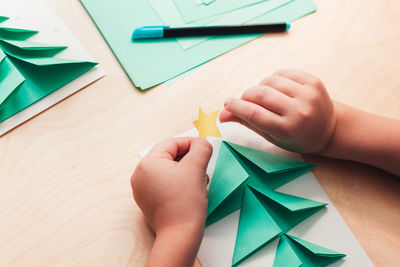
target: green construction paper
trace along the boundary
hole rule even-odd
[[[1,16],[0,17],[0,23],[5,21],[9,19],[9,17]]]
[[[64,46],[56,46],[26,41],[26,39],[37,33],[37,31],[25,30],[0,27],[0,78],[0,122],[1,122],[14,115],[67,84],[84,74],[94,67],[97,63],[90,62],[56,58],[52,57],[67,48]]]
[[[25,40],[29,38],[38,33],[38,31],[33,30],[21,29],[17,29],[5,27],[0,27],[0,39],[19,40]]]
[[[271,0],[262,2],[249,6],[224,14],[213,17],[200,20],[190,23],[186,23],[181,17],[176,7],[172,1],[158,0],[149,0],[152,6],[157,12],[160,17],[163,21],[163,23],[172,27],[194,27],[214,25],[233,25],[251,23],[251,20],[271,11],[272,10],[286,4],[293,0]],[[187,37],[185,38],[178,38],[176,39],[183,49],[187,49],[193,46],[201,43],[209,39],[209,37]]]
[[[272,189],[276,189],[283,185],[304,174],[309,171],[313,167],[309,166],[304,167],[300,167],[296,169],[291,169],[283,172],[271,173],[266,174],[262,169],[257,168],[253,168],[251,176],[249,180],[249,184],[256,188],[264,187]],[[258,179],[256,178],[262,175],[266,178],[263,179]]]
[[[295,243],[296,243],[306,249],[310,252],[314,254],[319,256],[332,257],[344,257],[347,255],[319,246],[314,244],[296,237],[289,235],[285,235],[288,237]]]
[[[243,183],[234,191],[227,197],[222,201],[220,205],[215,208],[215,210],[208,215],[207,216],[206,222],[206,226],[208,226],[237,210],[241,208],[243,197],[243,191],[248,186],[244,183]],[[209,197],[209,201],[212,200],[212,197]]]
[[[223,141],[221,144],[209,190],[209,199],[208,214],[206,224],[207,226],[224,217],[236,210],[240,208],[243,196],[244,188],[244,184],[249,184],[253,187],[262,191],[263,187],[272,190],[300,176],[310,170],[314,165],[261,151],[237,145],[229,142]],[[250,156],[251,162],[246,156]]]
[[[247,147],[228,142],[229,146],[233,148],[236,152],[243,156],[263,170],[267,172],[280,172],[301,167],[306,167],[310,169],[314,167],[314,165],[305,162],[299,161],[278,155],[264,152],[262,151]]]
[[[84,74],[94,67],[98,63],[86,62],[64,63],[56,65],[42,66],[37,66],[14,58],[10,58],[14,65],[26,80],[12,97],[8,98],[6,102],[2,104],[0,114],[0,122],[10,117],[31,105]]]
[[[286,234],[281,236],[276,253],[274,261],[273,267],[294,267],[300,266],[319,267],[328,265],[338,261],[346,256],[346,255],[317,245],[293,236]]]
[[[14,91],[18,89],[20,85],[24,82],[24,78],[19,72],[11,63],[6,57],[4,53],[0,50],[0,56],[2,59],[0,63],[0,75],[1,73],[0,80],[0,111],[2,108],[2,104],[12,95]]]
[[[271,216],[266,212],[264,206],[262,205],[249,187],[246,186],[240,216],[235,247],[232,264],[234,266],[241,262],[256,252],[256,251],[270,242],[280,235],[282,231]]]
[[[210,215],[221,203],[224,200],[236,189],[249,177],[245,170],[242,167],[235,157],[224,143],[222,143],[220,149],[214,171],[213,176],[213,181],[215,176],[216,178],[214,183],[210,184],[209,193],[212,196],[209,200],[207,215]],[[240,205],[241,203],[241,198],[240,194]],[[226,168],[227,165],[230,168]]]
[[[42,67],[48,66],[52,66],[64,64],[68,64],[85,63],[91,63],[89,62],[83,62],[75,60],[70,59],[54,58],[49,57],[37,58],[38,57],[33,58],[29,58],[13,55],[15,54],[9,54],[9,56],[13,58],[18,59],[27,63],[29,63],[36,66],[44,66]]]
[[[296,254],[295,250],[293,250],[289,243],[288,238],[286,235],[282,235],[280,238],[276,252],[273,264],[273,267],[298,267],[302,266],[302,262],[298,255]]]
[[[307,210],[311,208],[314,208],[326,206],[327,204],[312,200],[301,198],[296,196],[283,193],[275,191],[265,188],[254,188],[252,184],[251,187],[258,191],[260,193],[268,198],[273,201],[277,203],[288,210],[293,212]]]
[[[186,23],[193,22],[202,19],[208,18],[235,10],[258,3],[266,1],[264,0],[219,0],[215,2],[211,5],[198,5],[192,1],[184,0],[174,0],[177,7],[183,19]]]
[[[131,42],[131,36],[134,28],[141,25],[162,25],[163,22],[152,7],[150,3],[145,0],[126,1],[120,0],[109,1],[105,0],[81,0],[81,1],[101,32],[128,75],[135,85],[143,90],[154,86],[177,76],[202,64],[230,50],[254,39],[260,35],[250,35],[212,38],[187,50],[183,49],[175,39],[153,40],[149,40],[137,42]],[[271,22],[284,21],[290,22],[314,11],[316,8],[312,0],[296,0],[273,11],[256,18],[251,22],[256,23],[267,21]]]
[[[32,42],[26,41],[14,41],[10,40],[6,41],[2,40],[1,39],[0,44],[1,49],[6,51],[11,54],[16,55],[27,58],[28,57],[52,57],[59,53],[67,48],[66,46],[57,46],[46,44]]]
[[[244,198],[246,198],[246,192],[251,191],[252,195],[252,206],[256,203],[263,208],[250,212],[246,211],[243,207],[245,200],[243,200],[235,248],[232,265],[237,265],[257,251],[257,250],[271,242],[276,237],[288,231],[321,209],[327,204],[276,192],[268,189],[269,193],[265,196],[248,186],[246,189]],[[273,221],[273,224],[269,223],[265,225],[259,223],[259,217],[268,218],[268,221]],[[243,220],[245,220],[244,226],[241,226]],[[273,231],[274,235],[270,234]],[[286,207],[289,206],[291,210]]]
[[[326,203],[322,203],[302,198],[281,193],[272,191],[266,194],[262,193],[257,190],[254,190],[255,194],[259,200],[283,232],[287,232],[298,224],[317,212],[327,205]],[[289,205],[291,209],[287,208]],[[273,197],[274,199],[270,198]]]

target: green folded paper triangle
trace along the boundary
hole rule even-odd
[[[9,19],[9,17],[4,16],[0,16],[0,23],[5,21]]]
[[[249,185],[245,192],[240,216],[235,248],[232,265],[236,265],[243,261],[254,253],[259,249],[268,244],[278,236],[288,231],[301,222],[305,220],[325,206],[326,204],[294,196],[281,193],[268,189],[262,193],[255,190]],[[264,225],[259,224],[257,218],[263,218],[269,222]],[[253,206],[263,207],[256,210],[245,203],[250,199]],[[251,197],[245,196],[250,194]]]
[[[0,123],[26,108],[81,76],[93,68],[97,63],[85,61],[55,58],[56,55],[68,47],[64,46],[57,46],[33,42],[26,40],[39,32],[38,31],[5,27],[0,27]],[[7,17],[0,16],[0,23],[8,19]]]
[[[220,149],[209,190],[209,201],[207,223],[209,225],[218,220],[228,215],[241,207],[245,185],[250,184],[254,189],[267,188],[273,190],[285,184],[307,172],[314,167],[314,165],[265,152],[223,141]]]
[[[338,261],[345,257],[346,255],[337,252],[317,245],[306,241],[296,237],[289,235],[285,234],[280,237],[273,265],[273,267],[297,267],[301,266],[308,267],[319,267],[328,265]]]
[[[221,145],[210,186],[208,212],[206,224],[209,225],[241,208],[239,223],[232,263],[233,267],[238,265],[260,249],[268,244],[276,238],[282,235],[323,208],[327,204],[275,191],[279,187],[302,175],[312,169],[315,165],[258,150],[223,141]]]
[[[280,235],[282,231],[280,227],[268,213],[249,187],[246,186],[240,216],[236,240],[234,253],[232,261],[232,265],[236,265],[250,256],[259,249],[267,244]]]

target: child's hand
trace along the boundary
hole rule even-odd
[[[264,79],[259,86],[253,87],[244,92],[241,99],[228,99],[225,104],[225,110],[222,111],[219,118],[221,122],[235,121],[241,123],[260,134],[273,143],[288,150],[303,153],[317,153],[323,151],[329,144],[333,136],[336,125],[336,118],[334,106],[322,82],[317,78],[307,73],[297,70],[283,70],[277,72],[273,75]]]
[[[174,228],[178,229],[183,232],[187,229],[193,230],[198,228],[201,235],[205,221],[207,205],[207,189],[208,177],[206,173],[206,169],[212,152],[212,146],[203,138],[175,138],[163,142],[157,145],[141,160],[132,176],[131,181],[134,197],[137,203],[142,210],[148,222],[156,234],[163,231]]]

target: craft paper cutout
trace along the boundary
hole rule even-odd
[[[298,224],[323,208],[327,204],[276,192],[268,189],[270,195],[264,195],[249,186],[245,190],[240,217],[233,259],[233,265],[240,263],[259,249],[268,244],[278,236],[290,230]],[[277,193],[276,200],[270,197]],[[264,225],[259,222],[264,220]]]
[[[273,267],[298,267],[302,266],[311,267],[319,267],[328,265],[340,260],[346,256],[346,255],[337,252],[314,244],[301,239],[290,235],[285,234],[280,237],[273,265]]]
[[[209,190],[209,198],[207,226],[218,220],[228,215],[232,212],[240,208],[242,201],[245,187],[248,183],[254,188],[262,191],[264,187],[270,190],[273,190],[291,181],[312,169],[314,165],[307,163],[298,161],[277,155],[268,153],[228,142],[223,141],[221,145]]]
[[[143,90],[149,88],[173,78],[206,62],[226,52],[252,40],[261,35],[252,35],[221,37],[210,38],[206,41],[185,50],[179,44],[175,39],[151,40],[136,42],[131,42],[130,39],[134,25],[164,25],[163,21],[147,0],[137,0],[133,1],[119,0],[110,1],[104,0],[80,0],[94,21],[128,75],[135,85]],[[289,3],[251,20],[250,22],[255,24],[260,23],[285,21],[290,22],[316,10],[316,7],[312,0],[296,0]],[[220,0],[210,3],[209,7],[217,4]]]
[[[207,226],[241,208],[240,216],[232,265],[234,266],[240,263],[264,246],[323,208],[327,204],[275,191],[275,189],[291,181],[312,169],[314,165],[231,143],[223,141],[220,148],[209,190],[209,201],[206,224]]]
[[[221,137],[221,134],[216,124],[218,116],[219,111],[217,110],[211,113],[207,114],[200,108],[199,109],[199,118],[193,122],[193,123],[198,131],[200,137],[214,136],[215,137]]]
[[[27,39],[38,33],[38,31],[5,27],[0,27],[0,122],[5,120],[79,77],[93,68],[98,63],[57,58],[53,57],[68,47],[64,46],[57,46],[27,41]],[[0,23],[8,19],[7,17],[0,17]]]

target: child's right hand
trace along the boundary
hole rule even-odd
[[[260,84],[245,91],[240,99],[228,99],[225,103],[225,108],[221,113],[219,118],[221,122],[233,121],[242,123],[249,128],[257,132],[271,142],[281,147],[291,151],[303,153],[320,153],[328,146],[334,134],[336,125],[336,118],[334,105],[321,81],[314,76],[299,70],[288,69],[279,71],[264,79]]]
[[[203,138],[176,138],[164,141],[157,145],[141,160],[133,174],[131,180],[134,198],[157,236],[147,262],[146,267],[160,266],[167,267],[192,266],[202,239],[207,211],[207,187],[208,177],[206,173],[207,166],[212,153],[212,146]]]
[[[204,228],[207,206],[207,183],[208,177],[206,173],[207,166],[212,153],[212,146],[203,138],[188,138],[176,138],[167,140],[156,145],[139,163],[131,178],[131,181],[134,197],[137,203],[142,210],[148,222],[156,234],[167,229],[176,228],[182,231],[185,226],[198,229],[201,234]]]

